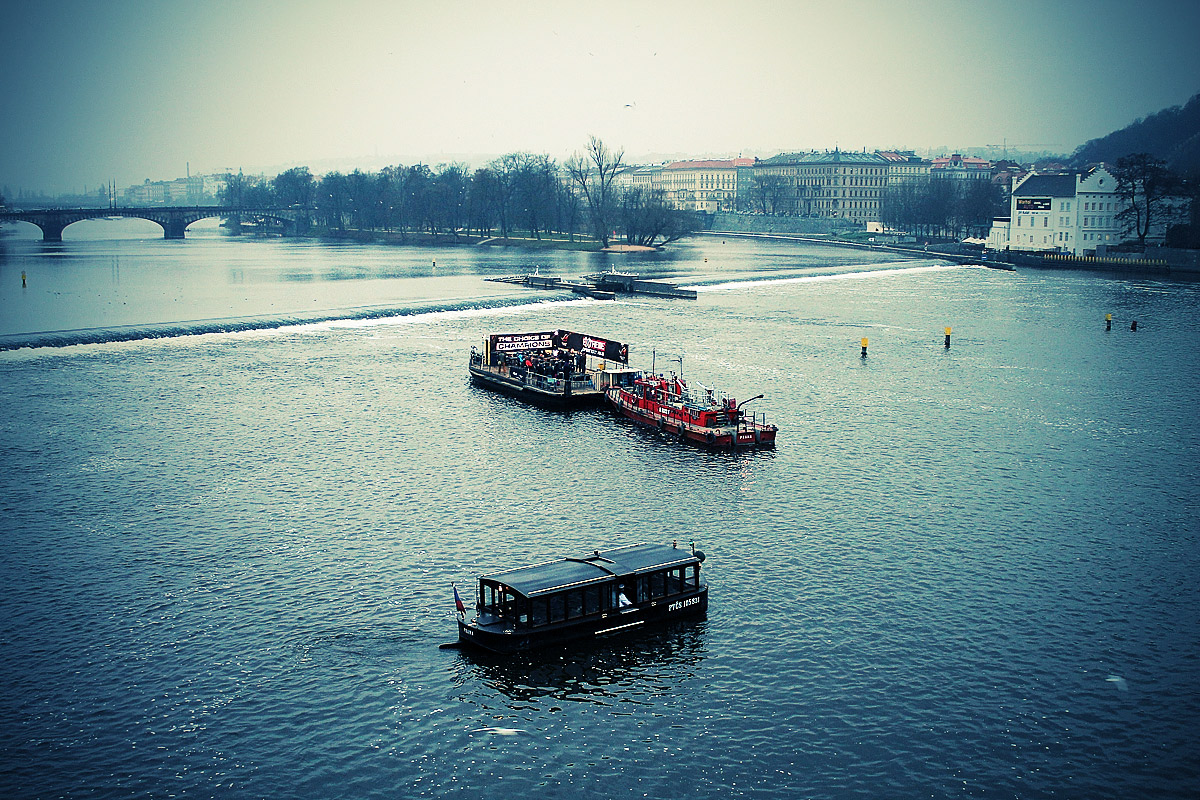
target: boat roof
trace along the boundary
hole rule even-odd
[[[580,558],[565,558],[517,568],[481,576],[481,580],[505,585],[528,597],[551,593],[572,587],[605,580],[615,576],[631,575],[688,563],[698,563],[699,559],[688,550],[663,544],[643,543],[594,553]]]

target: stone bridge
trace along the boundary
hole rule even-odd
[[[62,241],[62,232],[69,225],[82,220],[121,217],[146,219],[158,223],[163,227],[165,239],[184,239],[186,227],[198,220],[215,217],[251,217],[274,220],[282,224],[285,236],[295,232],[297,218],[301,211],[249,208],[237,208],[226,206],[170,206],[164,207],[135,207],[52,209],[9,211],[0,211],[0,221],[15,220],[30,222],[42,229],[43,241],[53,242]]]

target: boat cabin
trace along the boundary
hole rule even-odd
[[[460,640],[499,652],[508,652],[630,629],[648,622],[692,615],[703,615],[707,607],[707,586],[701,576],[703,553],[681,549],[673,545],[640,544],[594,553],[580,558],[565,558],[482,576],[479,580],[475,620],[460,622]]]

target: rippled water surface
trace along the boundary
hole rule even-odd
[[[643,258],[507,250],[396,248],[228,239],[209,229],[185,240],[73,238],[59,245],[0,238],[0,338],[0,433],[0,581],[0,792],[7,797],[847,797],[1192,797],[1200,785],[1198,592],[1200,289],[1197,284],[1081,273],[991,270],[801,245],[701,238]],[[469,590],[477,573],[621,543],[693,539],[709,555],[710,618],[588,648],[501,659],[437,648],[455,636],[451,582]],[[782,429],[776,451],[734,455],[678,447],[598,411],[551,414],[469,386],[465,354],[488,332],[559,327],[625,340],[641,366],[682,356],[685,376],[747,398]],[[582,301],[481,280],[534,266],[562,276],[619,267],[700,287],[699,300]],[[135,336],[211,330],[213,319],[230,332],[148,339]]]

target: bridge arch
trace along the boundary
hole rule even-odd
[[[120,217],[145,219],[159,224],[163,229],[165,239],[183,239],[188,226],[201,219],[217,217],[251,216],[276,220],[283,225],[285,235],[294,232],[296,221],[294,213],[270,209],[239,209],[223,206],[191,207],[131,207],[100,209],[49,209],[30,211],[11,211],[0,213],[0,221],[7,219],[29,222],[41,229],[44,242],[62,241],[63,229],[81,220]]]

